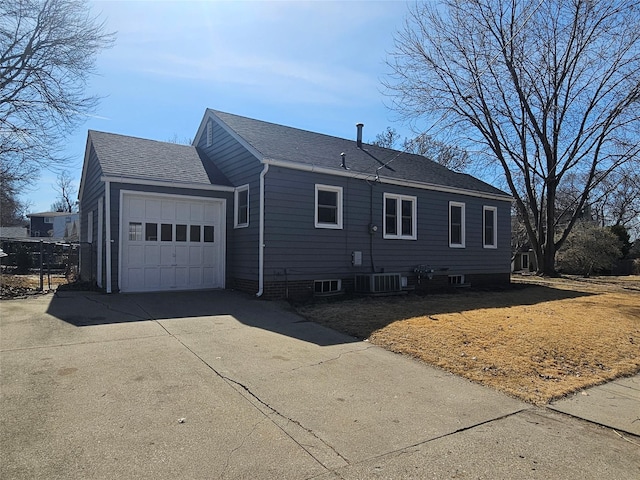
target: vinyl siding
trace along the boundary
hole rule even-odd
[[[213,122],[212,139],[212,146],[206,147],[207,135],[202,135],[200,142],[197,146],[209,160],[213,162],[235,187],[249,184],[249,227],[233,228],[233,194],[230,201],[229,216],[232,224],[228,230],[228,247],[227,277],[258,281],[259,239],[259,202],[260,198],[259,179],[263,166],[259,160],[215,122]]]
[[[265,281],[343,278],[348,278],[356,273],[377,272],[396,272],[412,276],[416,265],[427,265],[439,274],[475,274],[508,273],[510,269],[510,203],[506,202],[418,189],[387,185],[356,179],[272,167],[266,177],[265,240]],[[383,239],[383,193],[415,196],[417,200],[417,240]],[[314,227],[315,183],[343,187],[343,230],[323,229]],[[466,249],[449,248],[449,204],[451,200],[466,203]],[[497,249],[483,248],[483,206],[496,206],[498,215]],[[353,250],[362,252],[362,266],[354,267],[351,262]],[[369,232],[369,223],[375,224],[379,230],[371,237]]]
[[[98,199],[104,195],[104,183],[100,180],[102,173],[95,151],[91,145],[88,160],[85,166],[86,170],[84,173],[84,184],[82,190],[82,196],[79,200],[80,226],[81,269],[80,276],[83,281],[95,282],[97,273],[97,248],[98,242],[104,242],[104,237],[98,240]],[[87,222],[88,220],[88,213],[93,211],[93,239],[86,238],[89,231]]]

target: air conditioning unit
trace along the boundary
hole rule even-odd
[[[402,292],[402,285],[401,274],[397,273],[377,273],[373,274],[357,274],[355,277],[355,293],[387,293]]]

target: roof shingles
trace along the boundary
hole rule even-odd
[[[415,182],[508,197],[506,193],[483,181],[469,175],[455,172],[423,156],[365,144],[358,148],[355,140],[349,140],[262,121],[214,110],[209,110],[222,122],[256,150],[264,156],[264,160],[279,160],[341,171],[341,153],[345,154],[346,165],[353,174],[361,173],[363,178],[375,179],[376,175],[396,180]]]
[[[221,172],[201,155],[196,147],[133,137],[90,130],[89,135],[99,160],[104,175],[111,177],[120,177],[160,181],[181,184],[224,185],[229,187],[230,183]]]

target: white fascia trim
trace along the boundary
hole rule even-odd
[[[86,172],[88,168],[88,164],[90,153],[89,155],[91,143],[90,139],[90,135],[88,132],[84,158],[80,184],[78,194],[78,199],[79,201],[82,197],[86,180]]]
[[[481,192],[459,188],[408,180],[395,179],[387,177],[380,176],[376,179],[381,183],[416,188],[426,190],[438,191],[488,199],[513,202],[513,198],[508,195],[504,195]],[[361,179],[367,179],[373,177],[372,173],[347,171],[296,163],[294,162],[269,159],[264,159],[263,163],[279,167],[337,176]]]
[[[176,181],[171,182],[145,179],[140,179],[132,177],[125,177],[103,176],[100,178],[104,182],[131,184],[150,186],[181,188],[208,191],[234,192],[235,188],[228,186],[215,185],[197,184],[186,182],[181,183]]]

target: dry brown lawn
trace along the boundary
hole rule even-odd
[[[361,298],[309,305],[300,308],[299,312],[309,319],[363,339],[392,351],[409,355],[469,379],[495,388],[529,402],[543,404],[584,388],[619,377],[640,372],[640,276],[630,277],[601,277],[593,279],[543,279],[536,277],[514,278],[512,288],[502,291],[484,292],[461,290],[451,294],[374,298]]]

